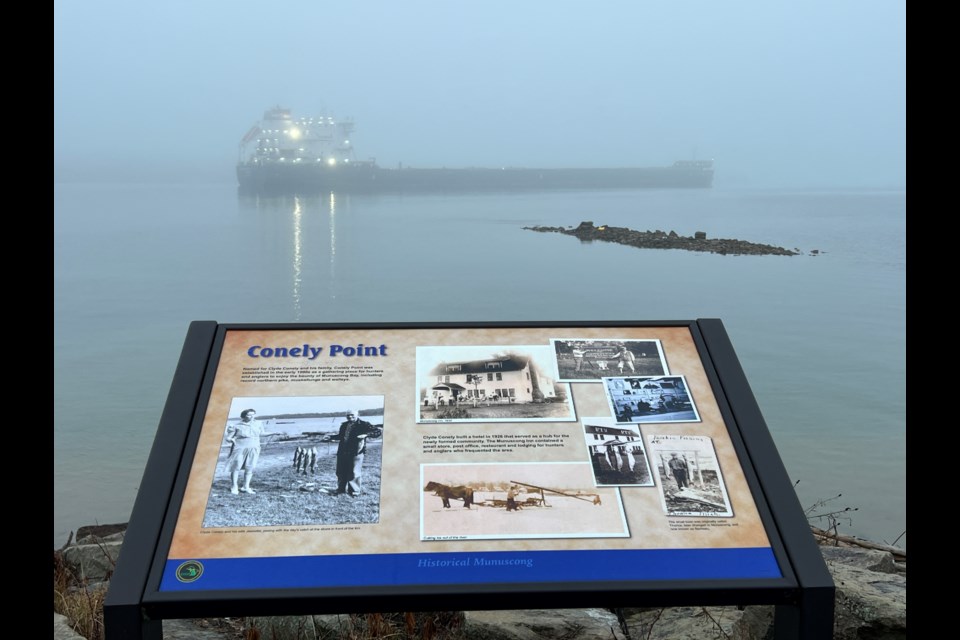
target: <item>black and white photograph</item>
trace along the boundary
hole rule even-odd
[[[733,514],[712,440],[706,436],[678,435],[648,435],[651,460],[658,474],[661,502],[666,514],[671,516],[729,517]]]
[[[668,374],[668,370],[661,343],[658,339],[641,340],[633,339],[602,339],[556,338],[551,340],[560,382],[601,382],[602,377],[611,376],[638,375],[649,376]]]
[[[701,420],[684,376],[655,376],[651,377],[617,377],[603,378],[603,383],[611,410],[617,422],[622,424],[639,423],[659,423],[700,422]]]
[[[421,464],[421,540],[630,537],[618,488],[595,486],[591,466],[584,462],[522,462],[516,463],[462,464]]]
[[[203,528],[375,523],[379,521],[384,403],[384,396],[306,396],[302,397],[237,397],[232,399],[203,519]]]
[[[650,487],[654,484],[639,425],[618,425],[610,417],[582,418],[582,426],[595,480],[596,486],[627,486]]]
[[[559,382],[552,349],[549,345],[527,345],[523,346],[417,346],[417,423],[470,422],[545,422],[574,421],[576,417],[569,384]]]

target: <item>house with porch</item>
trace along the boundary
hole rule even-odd
[[[516,355],[504,355],[481,360],[450,362],[441,362],[431,369],[425,400],[431,404],[447,405],[475,399],[485,401],[524,403],[552,401],[557,397],[553,379],[543,374],[530,357]]]

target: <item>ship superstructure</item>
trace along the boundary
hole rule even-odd
[[[353,161],[353,149],[350,137],[354,129],[354,123],[351,119],[337,120],[331,115],[295,118],[290,110],[277,106],[265,112],[262,120],[251,128],[241,141],[240,149],[241,163],[319,163],[326,166],[332,166]]]

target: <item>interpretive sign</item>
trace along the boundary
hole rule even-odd
[[[717,319],[685,322],[523,323],[408,325],[238,325],[193,323],[128,531],[127,544],[107,601],[108,637],[147,637],[153,620],[181,617],[362,611],[517,608],[516,593],[547,596],[552,607],[767,603],[786,607],[777,633],[813,637],[830,628],[833,587],[722,326]]]

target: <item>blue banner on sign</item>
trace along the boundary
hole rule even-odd
[[[159,591],[193,591],[460,584],[638,581],[761,579],[780,578],[782,575],[771,548],[711,549],[551,551],[312,556],[167,560]]]

